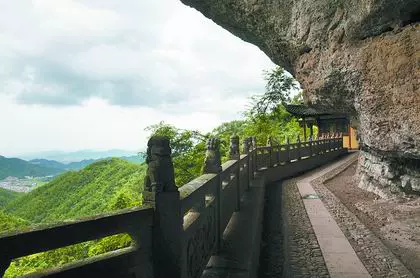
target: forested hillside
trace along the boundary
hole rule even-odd
[[[120,159],[112,158],[114,159],[105,159],[90,165],[83,170],[64,173],[49,183],[30,192],[20,198],[16,199],[7,205],[5,211],[35,223],[47,223],[76,218],[100,213],[112,210],[116,208],[123,208],[129,205],[137,205],[141,204],[141,194],[145,172],[145,166],[133,164]]]
[[[41,223],[53,223],[93,215],[140,205],[142,202],[141,198],[146,165],[137,165],[121,159],[113,158],[99,161],[90,165],[83,170],[64,173],[49,183],[15,199],[7,205],[5,213],[0,210],[0,233],[7,231],[19,229]],[[120,235],[80,244],[14,260],[5,277],[16,277],[40,269],[64,264],[75,260],[79,260],[130,245],[130,238],[126,235]]]
[[[51,175],[55,175],[64,171],[59,169],[54,168],[46,167],[40,165],[36,165],[20,159],[16,158],[7,158],[3,156],[0,156],[0,180],[1,180],[9,176],[17,177],[18,178],[22,178],[26,176],[34,176],[39,177]]]
[[[4,207],[9,203],[18,197],[23,195],[25,193],[16,192],[1,188],[0,189],[0,210]]]
[[[30,223],[18,217],[8,214],[4,212],[0,209],[0,234],[7,231],[11,231],[25,227],[29,226]]]

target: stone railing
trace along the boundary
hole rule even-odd
[[[231,144],[228,161],[221,165],[220,144],[219,139],[213,138],[208,141],[206,157],[203,168],[203,175],[180,187],[176,188],[169,140],[164,137],[154,137],[149,140],[146,160],[148,167],[145,183],[144,202],[146,207],[126,210],[104,216],[98,216],[92,219],[63,224],[0,237],[0,277],[13,259],[53,249],[117,234],[129,234],[135,243],[130,247],[57,268],[33,274],[30,277],[90,277],[94,276],[111,277],[199,277],[212,255],[218,252],[221,246],[223,232],[231,219],[233,213],[241,210],[241,198],[249,189],[252,181],[259,171],[263,175],[274,176],[268,172],[279,172],[291,165],[295,173],[300,161],[322,161],[323,157],[342,150],[342,138],[327,138],[314,141],[302,142],[297,138],[296,143],[280,145],[269,139],[268,146],[257,146],[255,137],[246,138],[243,143],[243,154],[239,154],[239,138],[235,135],[231,140]]]

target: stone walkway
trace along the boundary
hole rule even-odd
[[[335,176],[346,169],[352,162],[351,160],[330,171],[325,175],[311,182],[312,186],[320,197],[328,211],[332,214],[338,225],[349,241],[358,256],[363,262],[372,277],[377,278],[390,277],[388,278],[415,277],[397,257],[393,253],[390,249],[386,247],[376,234],[363,224],[330,190],[323,185],[325,181]]]
[[[286,181],[269,185],[266,190],[266,198],[265,215],[262,240],[262,247],[260,259],[260,265],[259,278],[300,277],[329,277],[328,270],[324,262],[321,249],[318,244],[317,239],[303,204],[302,199],[296,185],[298,178],[294,178]]]
[[[356,254],[346,237],[341,230],[330,213],[324,205],[311,185],[311,181],[318,179],[341,165],[352,159],[352,155],[343,159],[320,171],[313,172],[313,174],[298,181],[297,185],[307,213],[314,231],[328,270],[330,277],[371,277],[367,270]]]
[[[380,240],[353,215],[328,189],[323,186],[324,181],[337,175],[355,161],[357,154],[352,154],[340,160],[295,178],[287,180],[281,183],[275,183],[267,187],[263,240],[260,261],[259,277],[356,277],[414,277],[407,269]]]

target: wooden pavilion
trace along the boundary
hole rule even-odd
[[[359,145],[356,136],[356,130],[351,127],[349,119],[347,115],[328,111],[319,107],[313,106],[306,106],[302,104],[284,104],[285,109],[290,113],[297,118],[300,124],[303,129],[305,142],[309,138],[307,135],[307,127],[309,127],[310,133],[309,135],[312,139],[314,135],[313,128],[316,124],[318,128],[318,136],[321,137],[329,136],[333,134],[340,133],[343,135],[343,147],[350,149],[358,149]]]

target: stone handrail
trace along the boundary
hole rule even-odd
[[[244,154],[239,154],[239,139],[232,137],[230,155],[231,159],[221,165],[218,140],[212,138],[209,142],[203,175],[176,189],[175,185],[169,140],[162,137],[154,137],[149,142],[147,156],[148,170],[145,184],[144,201],[153,208],[136,208],[90,219],[14,234],[0,236],[0,275],[6,270],[12,259],[36,253],[117,234],[127,233],[132,237],[134,245],[128,248],[36,274],[36,277],[46,276],[63,277],[82,277],[89,273],[101,274],[106,277],[158,277],[191,278],[200,276],[211,255],[217,253],[221,246],[223,233],[233,213],[241,209],[241,198],[250,188],[251,183],[258,172],[343,149],[342,138],[328,138],[312,141],[279,145],[257,146],[255,138],[247,138],[244,142]]]
[[[51,250],[58,248],[101,238],[108,236],[120,234],[129,234],[134,243],[131,247],[109,255],[105,255],[83,262],[75,263],[66,267],[44,272],[44,275],[57,276],[57,272],[62,277],[74,272],[79,273],[81,277],[89,277],[82,275],[99,268],[106,274],[115,275],[119,275],[120,267],[116,268],[115,265],[119,265],[121,255],[127,260],[125,266],[129,268],[136,268],[139,263],[147,265],[147,257],[152,251],[151,241],[152,235],[153,213],[153,208],[134,208],[123,210],[106,215],[100,215],[84,220],[72,221],[72,222],[35,228],[28,231],[5,234],[0,237],[0,278],[13,259]]]

